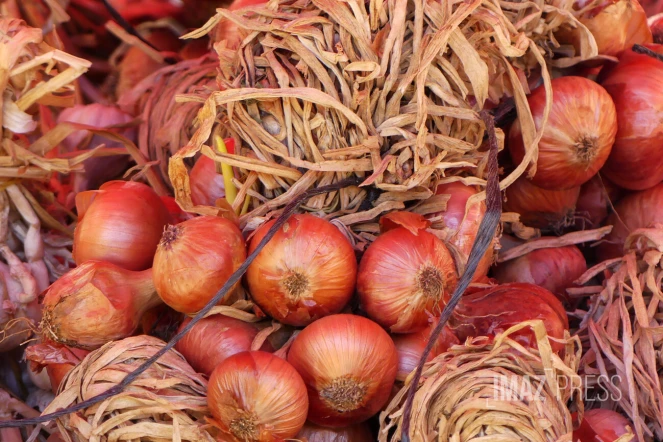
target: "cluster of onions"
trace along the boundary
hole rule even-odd
[[[87,261],[64,275],[51,285],[45,292],[41,303],[42,309],[41,333],[44,339],[70,346],[86,349],[96,349],[108,342],[131,336],[137,328],[144,313],[162,302],[155,290],[151,270],[137,271],[127,270],[105,261]]]
[[[580,187],[561,190],[552,190],[544,189],[534,185],[528,178],[522,176],[505,190],[506,198],[502,208],[506,212],[515,212],[519,214],[521,222],[528,226],[556,232],[569,225],[573,221],[576,210],[576,205],[580,192]]]
[[[196,371],[210,376],[214,369],[231,356],[241,352],[250,351],[253,343],[259,331],[257,325],[221,315],[214,315],[201,320],[176,344],[175,349],[179,351]],[[269,352],[273,350],[269,342],[265,341],[260,350]],[[191,319],[186,319],[181,325],[179,332],[189,323]]]
[[[144,270],[150,268],[163,230],[170,218],[168,211],[159,196],[147,185],[135,182],[111,181],[102,185],[99,190],[82,192],[76,195],[76,205],[79,219],[75,231],[73,250],[73,258],[78,265],[90,260],[99,260],[108,262],[129,270]]]
[[[465,341],[469,337],[484,336],[493,337],[522,322],[535,319],[539,319],[543,321],[548,335],[551,339],[551,345],[554,351],[561,352],[564,347],[560,342],[569,328],[568,318],[561,302],[547,289],[529,283],[508,283],[464,296],[454,311],[450,321],[451,327],[461,341]],[[510,335],[515,340],[528,347],[537,347],[536,338],[529,327]]]
[[[522,256],[498,265],[492,275],[501,283],[521,282],[533,284],[546,289],[556,295],[560,300],[568,301],[566,289],[572,287],[574,282],[587,270],[587,263],[580,249],[574,245],[548,248],[535,250]]]
[[[289,351],[287,359],[301,376],[308,389],[308,397],[309,403],[308,420],[315,424],[330,427],[342,427],[363,422],[377,413],[387,403],[397,374],[398,357],[393,341],[385,331],[376,323],[364,317],[346,314],[338,314],[319,319],[308,326],[296,337]]]
[[[624,191],[599,174],[581,186],[580,193],[576,205],[576,215],[582,222],[583,227],[592,228],[598,227],[607,217],[612,211],[612,206],[623,196]]]
[[[340,312],[349,301],[354,293],[357,276],[357,263],[353,248],[341,231],[330,222],[309,214],[296,214],[289,219],[262,250],[247,270],[246,279],[252,298],[264,312],[282,323],[295,326],[304,326],[321,317]],[[249,253],[253,252],[275,221],[264,223],[254,234],[249,245]]]
[[[422,217],[412,214],[404,217],[396,213],[382,218],[381,223],[383,233],[367,248],[360,262],[357,280],[357,291],[363,308],[369,317],[393,333],[409,333],[421,330],[429,324],[433,316],[441,312],[457,282],[456,266],[449,250],[439,238],[426,230],[430,223]]]
[[[406,334],[393,335],[393,339],[398,357],[398,369],[396,379],[401,382],[405,381],[408,375],[415,370],[419,363],[429,340],[430,335],[437,321],[436,319],[429,327],[417,332]],[[436,356],[446,351],[452,346],[460,343],[459,339],[448,325],[445,325],[439,337],[435,343],[429,356],[426,361],[432,360]]]
[[[584,412],[583,419],[578,427],[573,433],[573,440],[579,442],[585,442],[622,441],[621,437],[628,434],[633,434],[633,426],[631,422],[622,415],[614,411],[606,409],[592,409]],[[634,437],[623,442],[635,441],[635,435]]]
[[[636,53],[630,49],[624,51],[619,58],[619,62],[606,65],[601,71],[598,80],[611,96],[616,106],[617,112],[618,129],[614,146],[602,171],[603,175],[619,186],[631,190],[645,190],[663,181],[663,157],[660,153],[659,141],[663,133],[663,127],[660,123],[663,118],[663,91],[660,87],[663,77],[663,63],[648,55]],[[663,45],[645,45],[650,49],[663,55]]]
[[[246,259],[246,249],[244,240],[240,230],[233,222],[225,218],[210,216],[201,216],[187,220],[176,225],[168,225],[164,231],[154,256],[153,269],[154,285],[159,296],[165,303],[178,312],[193,314],[202,309]],[[233,294],[232,290],[222,302],[227,302]]]
[[[574,5],[575,9],[581,11],[579,19],[592,33],[597,43],[599,55],[618,56],[622,51],[631,47],[635,44],[652,43],[652,34],[647,25],[647,15],[638,0],[604,0],[597,2],[593,0],[577,0]]]
[[[281,358],[269,353],[257,351],[239,353],[229,357],[214,370],[210,377],[207,393],[208,405],[215,424],[226,437],[222,439],[240,442],[249,441],[258,441],[263,442],[290,439],[297,435],[305,423],[309,406],[309,400],[305,383],[293,366]]]
[[[329,428],[323,427],[307,422],[297,436],[298,439],[304,442],[365,442],[375,440],[368,425],[363,423],[341,428]]]
[[[552,80],[553,102],[543,134],[538,146],[538,158],[536,164],[536,173],[531,179],[532,184],[544,189],[557,191],[575,188],[590,180],[605,163],[611,151],[617,131],[617,119],[615,105],[606,90],[595,82],[582,77],[566,76]],[[528,95],[528,101],[537,130],[542,129],[546,99],[545,87],[541,86]],[[521,163],[525,155],[520,123],[517,119],[510,129],[508,146],[512,157],[516,163]]]
[[[656,224],[663,224],[663,182],[649,189],[627,195],[615,205],[615,212],[607,218],[606,224],[614,226],[609,235],[600,242],[597,248],[597,257],[602,260],[623,256],[626,237],[635,230],[641,228],[652,227]]]

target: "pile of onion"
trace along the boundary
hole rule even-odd
[[[133,272],[104,261],[88,261],[65,274],[49,287],[44,294],[42,302],[43,315],[41,323],[41,331],[43,338],[66,345],[90,350],[95,349],[108,342],[131,336],[137,328],[144,313],[161,302],[155,291],[151,270]]]
[[[374,415],[384,406],[389,398],[397,371],[398,359],[394,343],[387,333],[378,325],[370,320],[356,315],[340,314],[326,317],[316,321],[308,326],[295,338],[288,355],[288,360],[301,375],[307,387],[310,405],[308,419],[315,424],[330,427],[341,427],[362,422]]]
[[[158,294],[165,303],[175,310],[183,313],[192,314],[202,309],[246,259],[246,249],[243,237],[237,225],[225,218],[209,216],[200,216],[166,228],[154,256],[153,271],[154,284]],[[232,290],[222,302],[227,302],[233,294]]]
[[[573,440],[579,442],[596,442],[615,441],[626,434],[633,433],[633,426],[631,422],[622,415],[614,411],[606,409],[591,409],[584,412],[583,419],[578,428],[573,431]],[[632,437],[631,441],[635,441],[635,436]]]
[[[580,191],[580,187],[562,190],[550,190],[537,187],[525,176],[521,176],[511,185],[505,191],[506,198],[502,208],[506,212],[514,212],[520,214],[520,221],[528,226],[545,230],[558,231],[569,225],[573,222],[576,210],[576,205]]]
[[[253,342],[259,330],[256,325],[233,318],[221,315],[215,315],[201,319],[176,345],[175,349],[179,351],[196,371],[210,376],[215,368],[232,355],[251,350]],[[273,349],[267,340],[259,350],[270,352]],[[182,324],[179,330],[180,331],[191,321],[187,318]]]
[[[213,423],[231,440],[240,442],[247,441],[267,442],[292,438],[297,435],[305,423],[309,404],[306,387],[301,377],[293,367],[283,359],[266,352],[254,351],[238,353],[228,358],[213,371],[209,381],[207,394],[209,410],[214,418]]]
[[[543,321],[552,346],[554,351],[559,352],[563,350],[563,345],[553,339],[561,340],[569,327],[568,319],[564,308],[560,301],[548,290],[532,284],[522,283],[512,283],[500,285],[483,291],[463,296],[460,302],[454,311],[450,321],[451,328],[462,342],[469,337],[485,336],[493,337],[522,322],[535,319],[539,319]],[[526,328],[514,333],[510,337],[528,347],[537,348],[536,338],[530,328]]]
[[[424,350],[429,341],[430,335],[437,322],[437,319],[428,327],[418,332],[406,334],[393,335],[393,339],[398,357],[398,369],[396,379],[402,382],[406,379],[408,375],[416,369],[424,352]],[[445,325],[438,339],[434,345],[427,360],[430,361],[436,356],[446,351],[452,346],[460,343],[458,338],[447,324]]]
[[[370,427],[365,423],[339,428],[326,428],[307,422],[299,433],[297,439],[307,442],[365,442],[374,440]]]
[[[340,230],[330,222],[309,214],[298,214],[293,216],[281,227],[270,241],[261,251],[247,270],[246,281],[252,298],[264,312],[282,323],[297,326],[306,325],[321,317],[340,312],[349,301],[354,293],[357,271],[356,258],[352,246]],[[250,242],[249,253],[253,252],[275,221],[271,221],[261,226],[255,233]]]
[[[362,307],[372,319],[393,333],[409,333],[421,330],[428,325],[433,317],[441,312],[457,282],[456,267],[451,254],[443,242],[425,229],[430,226],[430,222],[415,213],[398,212],[381,218],[381,234],[366,250],[360,262],[357,280],[357,289]]]
[[[532,184],[550,190],[560,190],[578,187],[593,177],[606,161],[614,143],[617,130],[617,120],[615,106],[610,96],[603,87],[592,81],[582,77],[566,76],[552,80],[553,102],[543,134],[538,146],[538,158],[536,164],[536,173],[531,179]],[[542,128],[546,99],[545,87],[540,86],[529,95],[528,101],[537,130]],[[509,133],[508,147],[514,162],[518,164],[524,160],[525,152],[521,130],[520,121],[516,120]]]
[[[651,227],[655,224],[663,224],[663,182],[651,188],[630,194],[621,199],[615,206],[615,213],[611,214],[606,221],[606,225],[612,225],[614,229],[599,244],[597,248],[597,256],[601,261],[612,258],[624,256],[624,244],[628,235],[635,230],[641,228]]]
[[[556,295],[560,300],[568,301],[566,289],[572,287],[574,282],[587,270],[587,263],[580,249],[574,245],[567,246],[538,249],[512,260],[499,264],[493,272],[494,277],[501,283],[521,282],[533,284],[546,289]]]
[[[144,270],[152,267],[152,261],[164,228],[169,221],[170,216],[162,200],[149,186],[136,182],[113,181],[103,184],[99,190],[82,192],[76,195],[76,205],[78,213],[78,223],[75,230],[73,249],[73,258],[78,265],[90,260],[100,260],[109,262],[129,270]]]
[[[614,146],[602,171],[603,175],[622,188],[633,190],[644,190],[657,184],[663,180],[663,155],[661,155],[660,140],[663,135],[663,127],[660,123],[663,119],[663,90],[660,86],[663,81],[663,62],[648,55],[635,53],[630,48],[622,53],[617,64],[606,65],[602,70],[598,79],[611,96],[617,109],[618,129]],[[657,53],[663,54],[663,45],[645,45]]]

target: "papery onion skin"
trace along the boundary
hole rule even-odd
[[[234,441],[242,442],[249,441],[267,442],[292,438],[300,431],[306,420],[308,405],[308,399],[305,385],[297,371],[285,360],[266,352],[255,351],[238,353],[230,357],[215,369],[210,378],[208,386],[208,403],[211,413],[220,429]]]
[[[304,326],[321,317],[340,312],[354,294],[357,271],[357,263],[353,248],[341,231],[330,222],[309,214],[295,214],[281,227],[248,268],[246,275],[247,284],[252,298],[262,310],[273,318],[283,323],[296,326]],[[255,233],[250,242],[249,253],[253,252],[275,221],[271,221],[262,225]]]
[[[192,202],[196,205],[201,205],[214,206],[217,199],[225,197],[224,176],[216,172],[216,163],[210,158],[205,156],[201,156],[194,165],[190,173],[190,185]]]
[[[579,21],[587,27],[596,39],[599,55],[618,56],[623,50],[631,48],[635,44],[644,44],[652,42],[652,34],[647,24],[647,15],[638,0],[605,0],[603,3],[579,16]],[[576,1],[575,9],[580,9],[590,3],[591,0]]]
[[[375,439],[368,425],[364,423],[341,428],[326,428],[307,422],[297,436],[298,439],[308,442],[367,442]]]
[[[423,329],[429,324],[431,317],[438,314],[446,304],[457,282],[454,260],[442,241],[432,234],[424,230],[418,231],[416,235],[404,227],[399,227],[381,234],[366,250],[360,262],[357,280],[357,289],[362,307],[367,313],[369,317],[394,333],[410,333]]]
[[[151,270],[136,272],[126,270],[107,262],[99,261],[88,261],[63,275],[45,291],[42,302],[43,314],[41,325],[42,336],[46,339],[69,346],[91,350],[99,347],[108,342],[131,336],[137,328],[144,313],[161,302],[154,288]]]
[[[430,335],[437,321],[434,321],[431,326],[415,333],[394,335],[393,339],[398,356],[398,368],[396,380],[403,382],[411,372],[415,370],[419,363],[425,348],[428,343]],[[436,356],[446,351],[452,346],[460,343],[458,338],[447,324],[445,325],[438,339],[434,345],[427,361],[431,360]]]
[[[584,412],[583,420],[578,428],[573,431],[573,440],[579,442],[598,442],[615,441],[620,437],[630,432],[633,433],[633,425],[627,418],[615,411],[604,409],[591,409]],[[636,441],[634,435],[631,441]]]
[[[482,291],[463,296],[450,319],[450,326],[461,341],[465,340],[469,337],[482,336],[493,337],[505,331],[510,327],[528,320],[539,319],[543,321],[549,337],[561,340],[569,327],[568,319],[563,305],[552,293],[545,289],[532,284],[522,283],[510,283],[501,285]],[[525,329],[510,336],[525,346],[537,348],[536,339],[530,329]],[[551,339],[551,345],[554,351],[559,352],[565,348],[562,344]]]
[[[660,140],[663,135],[663,90],[660,86],[663,81],[663,63],[650,56],[636,53],[629,49],[624,51],[619,58],[619,63],[607,65],[602,69],[598,79],[602,86],[611,94],[617,110],[618,132],[610,155],[601,173],[619,186],[631,190],[642,190],[652,187],[663,180],[663,151],[660,145]],[[663,54],[663,45],[645,45],[656,52]]]
[[[186,221],[174,226],[170,225],[165,230],[154,257],[153,272],[154,281],[157,292],[163,301],[173,309],[182,313],[193,314],[202,309],[246,259],[246,247],[240,230],[234,223],[222,217],[201,216]],[[235,290],[231,291],[222,302],[227,301]]]
[[[574,283],[587,269],[587,263],[580,249],[574,245],[548,248],[535,250],[522,256],[500,264],[494,269],[494,276],[501,284],[515,282],[530,283],[544,288],[556,295],[562,301],[568,301],[567,288],[573,287]]]
[[[223,19],[219,23],[214,31],[213,40],[217,42],[223,40],[227,40],[227,47],[231,49],[235,49],[239,47],[243,39],[248,35],[246,30],[243,29],[228,19]],[[268,0],[235,0],[227,7],[231,11],[236,11],[244,8],[266,4]]]
[[[527,226],[548,230],[559,231],[573,222],[577,202],[580,191],[580,187],[563,190],[549,190],[536,187],[526,176],[521,176],[505,190],[506,199],[503,205],[503,212],[519,212],[521,222]]]
[[[237,319],[221,315],[214,315],[202,319],[175,345],[175,349],[179,351],[196,371],[210,376],[215,368],[232,355],[251,350],[251,346],[259,330],[254,324],[245,322]],[[260,350],[269,352],[273,350],[269,342],[265,342]],[[179,333],[191,321],[188,317],[180,326]]]
[[[75,196],[79,219],[74,233],[73,257],[77,265],[90,260],[100,260],[109,262],[130,270],[144,270],[151,267],[153,258],[163,230],[169,219],[169,213],[159,196],[148,186],[135,182],[113,181],[103,184],[98,191],[86,191]]]
[[[394,343],[387,333],[376,323],[364,317],[346,314],[338,314],[319,319],[305,328],[295,339],[289,351],[288,360],[302,376],[308,390],[310,405],[308,419],[315,424],[335,428],[363,422],[378,412],[387,402],[397,373],[398,359]]]
[[[597,175],[582,186],[576,206],[576,215],[584,229],[598,228],[612,211],[612,208],[624,194],[624,190],[615,185],[606,178]]]
[[[90,351],[76,348],[63,346],[63,345],[46,341],[41,343],[36,344],[27,348],[25,353],[25,357],[29,364],[29,367],[36,372],[44,369],[50,381],[50,389],[54,394],[58,394],[58,388],[63,378],[81,361],[88,355]]]
[[[610,96],[603,87],[592,81],[582,77],[566,76],[552,80],[552,105],[547,122],[538,146],[538,158],[536,164],[536,173],[531,179],[532,185],[551,190],[560,190],[573,188],[581,185],[591,179],[605,163],[611,151],[617,131],[617,120],[615,106]],[[546,105],[546,89],[541,85],[527,97],[537,131],[541,129]],[[517,165],[523,161],[525,152],[521,130],[520,121],[516,120],[510,129],[508,147],[514,161]]]
[[[604,224],[613,226],[612,231],[598,244],[596,252],[600,261],[623,256],[626,237],[633,231],[639,228],[651,227],[655,224],[663,222],[663,182],[649,189],[630,194],[621,199],[615,206],[615,212],[608,217]]]

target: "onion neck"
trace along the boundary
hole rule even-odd
[[[258,427],[256,423],[257,417],[254,415],[243,410],[240,415],[229,422],[229,429],[233,436],[242,441],[255,441],[259,440],[260,433],[259,435]]]
[[[138,311],[143,313],[148,310],[161,304],[162,302],[156,291],[153,279],[153,273],[151,268],[146,270],[137,272],[131,272],[131,274],[128,278],[133,288],[134,293],[135,305]]]
[[[583,164],[588,165],[592,163],[597,153],[597,149],[598,137],[594,136],[586,135],[582,135],[575,143],[574,145],[576,152],[577,157]]]
[[[281,283],[286,294],[295,302],[308,293],[310,285],[309,280],[303,273],[295,271],[291,271],[282,279]]]
[[[417,287],[426,298],[438,301],[442,298],[444,287],[444,280],[439,269],[429,264],[425,264],[419,271],[416,277]]]
[[[354,411],[362,406],[367,392],[367,386],[363,383],[356,380],[350,377],[340,377],[332,380],[328,385],[321,389],[320,396],[326,405],[339,413],[344,413]]]

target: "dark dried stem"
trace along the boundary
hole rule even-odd
[[[493,239],[501,217],[501,193],[499,188],[497,156],[498,152],[498,144],[495,129],[495,122],[493,116],[482,110],[481,115],[487,130],[489,141],[489,150],[487,174],[486,199],[487,210],[480,224],[475,241],[470,252],[466,268],[451,298],[445,307],[435,328],[430,336],[426,347],[420,359],[410,385],[404,409],[402,432],[401,438],[403,442],[410,442],[409,432],[410,428],[410,419],[414,397],[421,377],[424,365],[443,328],[448,321],[461,298],[473,278],[480,261],[485,254]]]
[[[340,190],[347,187],[360,185],[362,179],[355,177],[351,177],[333,184],[309,190],[295,197],[283,210],[282,214],[270,228],[265,236],[254,250],[202,310],[178,333],[160,350],[135,370],[127,375],[120,383],[101,394],[72,406],[36,418],[4,421],[0,421],[0,428],[17,427],[42,423],[85,409],[119,394],[140,375],[177,344],[193,327],[200,320],[238,283],[258,254],[265,246],[302,203],[314,196]]]
[[[663,54],[660,54],[644,46],[638,44],[634,44],[632,48],[633,51],[637,53],[647,55],[658,60],[663,62]]]

